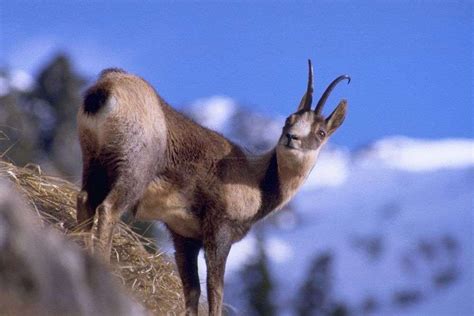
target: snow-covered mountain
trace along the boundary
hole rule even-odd
[[[272,261],[272,268],[280,282],[279,302],[283,301],[290,291],[296,294],[296,286],[303,282],[315,254],[331,252],[334,275],[334,292],[338,300],[344,301],[354,314],[363,314],[364,306],[369,300],[374,302],[374,312],[379,315],[401,315],[405,312],[417,315],[471,315],[473,311],[473,275],[474,255],[473,250],[474,142],[465,140],[422,141],[390,139],[379,142],[361,156],[346,160],[344,180],[337,185],[304,189],[296,198],[295,202],[300,224],[285,232],[275,227],[268,231],[268,240],[286,251],[285,260],[280,253]],[[418,151],[417,162],[410,160],[406,166],[397,154],[395,161],[386,158],[394,153],[389,145],[389,154],[384,146],[397,142],[399,153]],[[424,155],[428,164],[437,153],[426,148],[439,148],[445,145],[446,160],[438,159],[438,163],[431,168],[413,169],[413,165],[420,164]],[[457,158],[452,160],[449,151],[461,143]],[[319,170],[315,169],[312,177],[317,178]],[[413,143],[420,145],[417,151]]]
[[[295,315],[293,307],[299,296],[301,285],[307,280],[311,265],[318,257],[330,258],[325,262],[330,265],[331,301],[342,303],[350,315],[434,315],[445,316],[474,314],[474,253],[473,249],[474,209],[474,139],[462,139],[422,140],[398,136],[380,140],[355,152],[329,144],[322,153],[315,168],[293,203],[294,213],[285,213],[280,221],[286,225],[268,225],[265,230],[264,248],[270,261],[270,269],[277,284],[274,300],[281,315]],[[195,119],[251,148],[267,149],[279,136],[283,119],[271,120],[241,109],[229,99],[213,99],[209,102],[202,100],[191,108],[191,114]],[[256,238],[252,234],[233,247],[229,258],[227,280],[234,289],[239,280],[239,271],[243,264],[256,256]],[[245,310],[232,288],[225,299],[239,311]]]
[[[7,95],[11,91],[23,91],[21,92],[29,91],[32,89],[35,83],[33,77],[28,73],[22,70],[15,69],[10,71],[0,71],[0,97]]]

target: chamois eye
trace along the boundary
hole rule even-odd
[[[319,137],[324,138],[326,136],[326,132],[322,130],[319,130],[318,132],[318,136],[321,136]]]

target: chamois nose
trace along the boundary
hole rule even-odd
[[[290,133],[287,133],[286,136],[288,139],[289,140],[296,140],[300,139],[295,135]]]

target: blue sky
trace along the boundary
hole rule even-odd
[[[343,97],[349,100],[349,111],[346,123],[334,137],[334,142],[353,148],[385,136],[397,134],[423,138],[456,137],[473,137],[473,1],[389,1],[247,2],[218,3],[214,2],[91,1],[1,1],[0,5],[0,65],[37,72],[39,66],[59,50],[67,52],[73,57],[79,71],[91,78],[104,67],[118,66],[139,74],[151,82],[168,102],[179,107],[199,98],[215,95],[226,95],[255,110],[270,115],[286,116],[295,109],[305,89],[307,72],[306,59],[312,58],[315,69],[315,93],[320,93],[329,82],[338,75],[348,72],[352,77],[351,85],[340,85],[327,104],[327,112]]]

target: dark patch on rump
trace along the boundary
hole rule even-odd
[[[102,87],[98,87],[96,86],[86,92],[84,99],[83,110],[84,108],[84,113],[91,115],[96,114],[104,105],[107,101],[109,97],[109,89]]]

